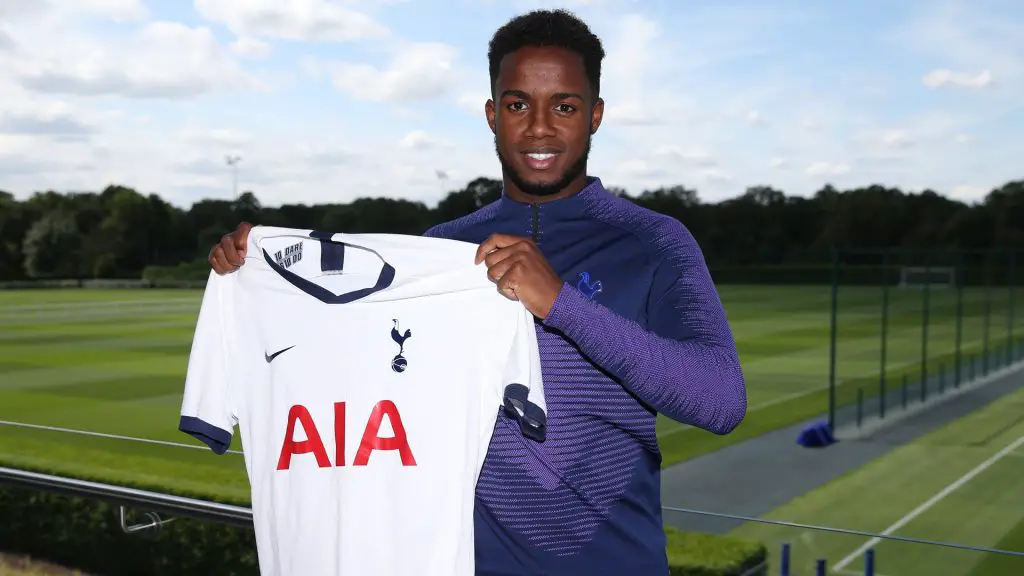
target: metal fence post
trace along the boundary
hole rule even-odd
[[[991,250],[987,250],[985,260],[985,279],[984,302],[984,322],[983,339],[982,362],[982,376],[988,375],[989,359],[990,350],[989,345],[990,339],[991,309],[992,273],[992,257]]]
[[[887,331],[889,308],[889,284],[888,280],[889,268],[889,256],[890,250],[883,248],[883,279],[881,340],[881,347],[879,381],[879,417],[884,419],[885,413],[887,346]]]
[[[931,265],[929,251],[924,249],[925,259],[925,280],[922,301],[921,351],[920,367],[921,397],[922,402],[926,400],[927,394],[928,366],[927,368],[928,340],[928,326],[930,318],[929,310],[930,306],[930,289],[931,281],[930,277]]]
[[[1007,366],[1013,362],[1013,336],[1014,314],[1014,298],[1015,294],[1014,287],[1016,280],[1016,250],[1012,249],[1008,249],[1009,255],[1009,268],[1007,276],[1008,303],[1007,320],[1006,359]]]
[[[961,370],[962,372],[962,343],[963,309],[964,277],[965,272],[964,259],[964,254],[961,250],[958,255],[955,273],[956,291],[956,296],[957,300],[956,307],[955,351],[955,357],[954,361],[955,365],[954,388],[958,388],[962,379]]]
[[[831,430],[835,430],[836,389],[835,385],[836,379],[836,363],[837,329],[838,295],[840,260],[840,252],[838,247],[833,247],[833,268],[832,275],[830,324],[831,322],[830,347],[829,390],[828,424]]]

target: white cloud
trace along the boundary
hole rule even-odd
[[[477,116],[484,116],[484,105],[491,96],[485,92],[468,92],[460,95],[456,102],[457,106],[468,113]]]
[[[0,19],[15,22],[44,18],[54,22],[65,22],[80,17],[100,18],[120,23],[141,21],[149,18],[149,12],[140,0],[0,0]]]
[[[247,58],[259,59],[268,57],[272,49],[269,43],[251,38],[240,37],[230,45],[231,49],[234,53]]]
[[[340,201],[371,194],[431,201],[479,176],[500,177],[491,134],[481,118],[489,82],[484,55],[489,32],[526,5],[493,3],[454,14],[443,31],[427,25],[423,15],[438,8],[351,0],[192,0],[196,11],[177,22],[154,20],[169,13],[133,0],[92,0],[73,2],[0,0],[0,187],[24,196],[36,189],[97,189],[113,181],[160,193],[180,205],[230,194],[231,172],[223,157],[240,154],[239,189],[253,189],[264,203]],[[708,202],[739,194],[752,185],[766,184],[791,194],[809,194],[822,184],[915,186],[957,195],[977,195],[1014,177],[1022,149],[1008,133],[1024,100],[1024,48],[1018,19],[991,11],[991,6],[932,2],[902,25],[892,10],[884,24],[895,31],[878,41],[879,27],[839,30],[830,3],[792,10],[745,1],[696,9],[618,0],[581,2],[579,12],[602,38],[608,52],[601,91],[607,102],[603,127],[595,137],[590,170],[610,184],[639,194],[644,188],[679,185],[695,187]],[[836,41],[812,48],[792,40],[811,25]],[[951,90],[963,84],[985,88]]]
[[[709,167],[716,167],[718,163],[710,152],[704,149],[695,147],[683,148],[673,145],[667,145],[659,148],[656,152],[657,156],[667,157],[673,160],[682,160],[689,166],[710,168]]]
[[[384,69],[367,64],[348,62],[321,63],[329,70],[334,88],[361,100],[376,101],[409,102],[431,99],[443,95],[453,88],[457,79],[455,64],[457,50],[452,46],[437,42],[409,43],[400,49]]]
[[[805,173],[812,176],[835,176],[844,175],[850,172],[850,167],[848,164],[819,161],[806,166]]]
[[[65,112],[37,113],[21,113],[8,110],[0,113],[0,134],[29,135],[51,137],[62,139],[87,139],[98,130],[95,126],[83,121],[73,114]]]
[[[277,0],[194,0],[195,9],[205,19],[223,24],[235,34],[243,37],[281,39],[295,41],[326,42],[338,42],[383,37],[389,34],[388,29],[365,14],[347,9],[329,0],[291,0],[284,2]]]
[[[888,129],[881,132],[879,138],[880,142],[883,147],[891,149],[905,149],[911,147],[914,143],[907,129]]]
[[[822,127],[822,123],[818,120],[813,118],[802,118],[799,123],[799,127],[803,130],[811,133],[820,131]]]
[[[1013,11],[1013,4],[973,2],[967,3],[950,0],[937,0],[920,6],[912,19],[904,25],[892,28],[890,43],[899,49],[907,49],[939,65],[924,74],[920,81],[929,88],[938,88],[999,89],[1008,98],[1018,103],[1024,100],[1024,60],[1020,56],[1024,51],[1024,35],[1020,34],[1021,14]]]
[[[665,175],[665,171],[661,168],[647,161],[640,159],[633,159],[622,162],[618,167],[618,173],[632,177],[636,177],[644,179],[657,178]]]
[[[148,18],[148,12],[140,0],[75,0],[67,3],[67,8],[84,13],[89,13],[108,18],[116,22],[138,21]]]
[[[960,73],[945,69],[938,69],[930,72],[922,77],[922,83],[930,88],[950,87],[969,88],[984,88],[990,86],[993,82],[991,73],[987,70],[981,72],[976,74]]]
[[[704,169],[699,174],[701,179],[706,182],[721,183],[731,182],[734,179],[729,175],[717,169]]]
[[[20,49],[4,61],[0,61],[0,74],[6,73],[12,81],[32,92],[89,96],[119,96],[148,99],[182,99],[222,89],[258,89],[259,82],[243,70],[208,28],[194,28],[178,22],[157,21],[144,24],[126,37],[115,36],[103,37],[83,33],[76,28],[54,23],[67,16],[58,14],[53,20],[40,19],[26,24],[15,37]]]
[[[990,190],[979,186],[969,185],[957,185],[959,186],[954,186],[950,192],[957,197],[964,200],[971,201],[981,200]]]
[[[402,148],[417,150],[428,150],[442,148],[453,148],[452,144],[442,139],[432,137],[422,131],[417,130],[409,133],[402,139],[401,144]]]

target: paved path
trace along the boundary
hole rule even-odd
[[[685,508],[755,517],[760,516],[905,444],[1024,386],[1024,377],[1018,371],[961,395],[951,401],[938,404],[860,438],[840,441],[826,448],[803,448],[795,442],[800,432],[808,424],[823,420],[824,416],[766,434],[663,470],[662,475],[662,497],[664,506]],[[667,511],[663,514],[665,523],[681,529],[712,533],[725,533],[739,526],[743,521]]]

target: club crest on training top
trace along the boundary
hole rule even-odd
[[[592,300],[596,297],[598,293],[602,292],[602,282],[598,280],[591,282],[589,272],[584,271],[578,274],[577,279],[576,288],[589,299]]]
[[[391,331],[391,336],[393,340],[399,347],[398,354],[393,357],[391,364],[392,370],[398,373],[404,372],[408,364],[407,360],[403,355],[405,341],[412,337],[411,329],[406,329],[403,334],[400,332],[399,321],[393,318],[394,325]]]

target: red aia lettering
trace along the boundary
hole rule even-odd
[[[406,433],[397,408],[391,400],[382,400],[375,405],[367,422],[353,465],[358,466],[363,466],[367,465],[372,450],[399,450],[401,461],[404,466],[415,466],[416,463],[408,443]],[[389,418],[395,435],[390,438],[382,438],[377,435],[382,419],[386,414]]]
[[[307,409],[301,405],[294,405],[289,411],[284,443],[279,459],[278,470],[289,469],[292,454],[305,454],[310,452],[314,453],[318,466],[322,468],[331,466],[318,431]],[[295,426],[297,422],[302,424],[307,440],[301,441],[294,441]]]
[[[357,466],[364,466],[368,464],[371,453],[375,450],[398,450],[403,466],[415,466],[416,462],[411,450],[400,414],[395,404],[389,400],[382,400],[377,403],[372,410],[365,427],[353,464]],[[332,466],[316,426],[307,409],[301,405],[295,405],[289,410],[288,421],[277,468],[279,470],[289,470],[292,455],[313,453],[318,466],[322,468]],[[345,402],[336,402],[334,406],[335,466],[345,466],[346,410]],[[387,416],[394,431],[394,436],[383,438],[377,434],[385,416]],[[301,424],[307,439],[303,441],[294,441],[295,423]]]

